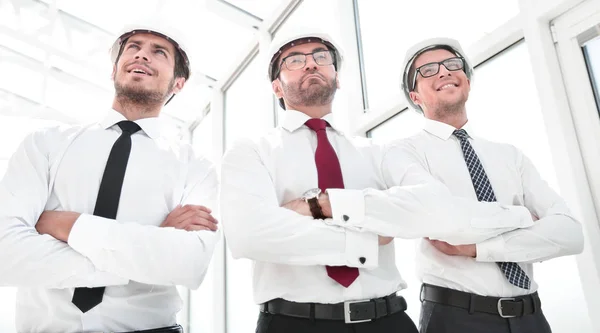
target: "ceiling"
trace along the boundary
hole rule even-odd
[[[183,90],[162,112],[187,125],[202,116],[202,112],[210,101],[213,86],[229,72],[252,41],[258,24],[275,11],[281,0],[106,0],[99,1],[83,0],[0,0],[0,89],[0,114],[54,120],[70,123],[86,122],[96,119],[111,105],[113,92],[110,76],[112,65],[109,60],[108,50],[122,26],[149,17],[158,17],[186,33],[193,74]]]

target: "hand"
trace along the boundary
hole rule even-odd
[[[81,214],[76,212],[56,211],[44,211],[40,216],[35,227],[39,234],[47,234],[58,240],[65,242],[67,242],[72,228],[75,222]]]
[[[433,240],[426,238],[427,241],[431,244],[437,249],[447,255],[458,256],[463,256],[475,258],[477,255],[476,248],[476,244],[460,245],[452,245],[446,242],[438,240]]]
[[[302,199],[295,199],[291,201],[282,205],[282,207],[296,212],[298,214],[312,217],[313,216],[311,210],[310,212],[310,208],[309,204]]]
[[[185,206],[178,205],[167,217],[160,227],[175,227],[173,228],[189,231],[207,230],[216,231],[218,222],[211,214],[212,211],[208,208],[200,205],[183,205]]]
[[[379,244],[380,246],[389,244],[389,243],[393,241],[394,238],[392,237],[378,236],[379,238]]]

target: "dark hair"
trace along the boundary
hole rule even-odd
[[[446,45],[436,45],[421,52],[417,55],[414,58],[411,64],[410,71],[409,69],[407,80],[407,89],[409,89],[409,92],[412,91],[416,90],[416,86],[413,80],[417,79],[415,77],[416,68],[415,67],[415,63],[418,57],[420,57],[423,53],[435,50],[437,50],[441,49],[446,50],[452,53],[456,56],[459,56],[454,49]],[[413,86],[414,84],[414,88],[413,90]]]
[[[185,62],[184,58],[178,48],[174,46],[175,51],[175,55],[174,78],[184,77],[187,81],[190,75],[188,67]],[[123,51],[128,39],[125,39],[121,44],[118,54],[115,61],[115,65],[117,64]]]

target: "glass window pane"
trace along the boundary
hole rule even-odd
[[[225,143],[228,147],[238,139],[251,136],[257,136],[263,134],[268,130],[274,127],[274,115],[272,103],[270,86],[264,75],[266,71],[265,65],[256,56],[225,93]],[[226,261],[227,265],[227,325],[229,333],[254,332],[258,312],[252,297],[251,262],[246,259],[233,259],[228,249]]]
[[[90,122],[100,118],[112,107],[112,92],[101,88],[91,83],[76,78],[53,68],[47,78],[47,87],[45,97],[46,104],[51,107],[63,112],[69,117],[74,119],[79,122]]]
[[[272,95],[268,81],[265,74],[266,70],[259,57],[255,57],[234,82],[225,93],[225,142],[227,148],[237,139],[262,134],[274,127],[274,114],[270,96]]]
[[[427,0],[406,2],[402,1],[387,1],[384,6],[378,1],[359,1],[359,11],[369,105],[370,109],[388,108],[390,103],[404,98],[400,91],[400,79],[402,62],[409,47],[423,39],[442,35],[459,40],[465,49],[519,13],[518,0],[500,1],[482,1],[460,0],[449,2],[442,0]]]
[[[273,12],[276,9],[281,5],[282,0],[215,0],[218,1],[224,1],[230,3],[243,10],[249,12],[249,13],[262,19],[268,18]]]
[[[395,139],[405,138],[413,135],[420,131],[423,126],[423,116],[419,113],[411,109],[405,109],[374,128],[368,132],[368,136],[372,138],[375,142],[382,143],[388,142]]]
[[[592,40],[587,42],[582,48],[584,53],[586,62],[588,67],[589,74],[594,92],[597,107],[600,114],[600,38],[597,37]]]
[[[189,333],[204,333],[215,332],[215,324],[213,320],[215,317],[214,310],[215,312],[214,301],[215,293],[213,280],[215,265],[215,260],[211,260],[207,273],[202,283],[198,289],[190,291],[189,314]]]
[[[213,115],[210,111],[201,121],[199,125],[195,128],[193,133],[192,142],[193,146],[196,151],[211,160],[213,156],[213,150],[212,137],[213,133],[212,126],[212,121]]]
[[[0,74],[0,89],[6,90],[36,102],[42,102],[43,83],[42,64],[30,58],[24,56],[9,49],[0,46]]]

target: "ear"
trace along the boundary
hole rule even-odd
[[[183,88],[186,82],[186,79],[182,77],[180,77],[175,79],[175,83],[173,87],[172,93],[174,94],[178,94]]]
[[[115,80],[116,70],[116,63],[115,65],[114,63],[113,68],[111,75],[111,80],[115,81],[113,80]]]
[[[417,105],[421,106],[421,101],[419,93],[414,91],[410,91],[412,92],[409,92],[409,96],[413,103]]]
[[[340,84],[339,77],[338,73],[336,73],[336,80],[335,78],[336,84],[336,88],[339,89],[341,88]]]
[[[274,79],[276,80],[272,81],[272,86],[273,92],[278,99],[283,98],[283,90],[281,86],[281,83],[279,79]]]

